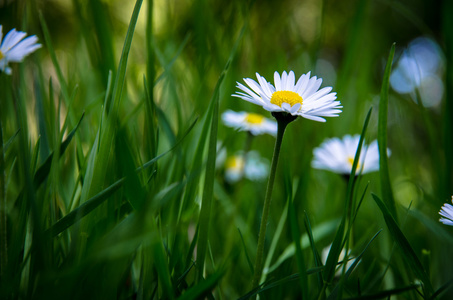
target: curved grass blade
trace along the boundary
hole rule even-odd
[[[412,270],[415,276],[423,282],[423,286],[424,294],[425,298],[429,298],[433,293],[434,291],[428,276],[423,266],[415,253],[415,252],[402,232],[393,217],[391,213],[382,200],[376,195],[372,193],[372,196],[382,213],[385,221],[390,233],[398,248],[401,252],[401,254],[407,264]]]
[[[381,90],[379,105],[378,139],[379,157],[379,171],[381,183],[381,193],[386,205],[395,221],[398,222],[397,212],[390,181],[388,165],[387,148],[387,120],[389,95],[389,81],[392,63],[395,51],[395,43],[393,43],[390,52],[385,69]]]
[[[246,258],[248,265],[251,271],[251,275],[255,274],[254,273],[254,269],[253,264],[249,257],[247,249],[244,241],[243,236],[239,228],[237,228],[240,235],[242,244]]]
[[[224,275],[224,271],[221,270],[216,272],[205,280],[200,281],[199,283],[193,286],[185,292],[182,296],[177,299],[179,300],[183,300],[202,299],[206,299],[203,296],[210,292],[211,289],[215,287],[218,282],[222,277]]]
[[[304,220],[304,224],[309,238],[311,249],[312,251],[315,264],[315,267],[321,267],[323,266],[319,253],[316,248],[314,239],[310,222],[306,211],[304,211],[305,218]],[[318,290],[320,291],[322,287],[322,276],[319,272],[317,275]]]

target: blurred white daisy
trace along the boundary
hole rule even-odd
[[[332,117],[337,116],[341,112],[340,108],[342,108],[340,101],[335,101],[336,97],[336,93],[330,93],[333,87],[325,87],[319,90],[322,82],[322,79],[315,76],[310,78],[310,72],[301,76],[296,83],[295,79],[295,75],[293,71],[288,72],[284,71],[281,76],[276,71],[274,74],[274,86],[263,77],[256,73],[258,81],[248,78],[244,78],[245,83],[251,88],[249,88],[238,82],[236,87],[243,91],[231,95],[261,106],[266,110],[272,112],[283,112],[288,113],[294,116],[299,116],[316,121],[325,122],[324,117]]]
[[[235,112],[231,110],[226,110],[222,115],[222,119],[225,125],[238,129],[242,131],[248,131],[255,135],[265,134],[266,133],[271,135],[276,136],[277,132],[277,122],[268,119],[261,115],[253,113],[241,112]]]
[[[451,204],[445,203],[442,207],[439,213],[443,218],[439,218],[441,219],[439,221],[446,225],[448,225],[453,226],[453,207]],[[452,197],[452,204],[453,202],[453,195]]]
[[[234,183],[238,181],[244,177],[249,180],[256,181],[264,180],[268,176],[269,170],[269,162],[265,159],[260,156],[256,151],[251,151],[247,153],[245,159],[242,152],[238,152],[236,155],[228,157],[225,164],[225,177],[226,181],[230,183]]]
[[[41,44],[37,44],[38,39],[35,35],[24,38],[27,34],[25,32],[17,31],[13,29],[7,33],[5,37],[2,42],[3,34],[2,29],[2,25],[0,25],[0,70],[5,73],[9,75],[11,74],[11,68],[7,66],[9,62],[21,62],[24,58],[26,56],[33,52],[42,46]]]
[[[349,175],[351,171],[355,155],[360,139],[360,135],[345,135],[343,139],[335,138],[327,139],[318,147],[313,150],[314,158],[312,161],[312,167],[318,169],[322,169],[341,174]],[[357,169],[362,171],[362,173],[367,173],[377,171],[379,170],[379,153],[377,139],[369,145],[363,145]],[[390,149],[386,149],[389,156],[390,154]]]

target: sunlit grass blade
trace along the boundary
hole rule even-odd
[[[382,200],[376,195],[372,194],[373,198],[378,206],[382,213],[387,226],[392,237],[401,253],[404,260],[411,269],[417,278],[422,281],[423,285],[424,295],[425,298],[429,298],[433,293],[433,288],[430,280],[423,266],[415,253],[415,252],[404,235],[393,217],[391,213]]]
[[[393,44],[390,51],[385,69],[381,90],[379,105],[378,137],[379,158],[379,172],[380,176],[382,197],[396,222],[398,222],[398,218],[397,214],[395,201],[393,195],[390,179],[388,164],[387,149],[387,121],[388,113],[389,91],[389,83],[392,64],[395,51],[395,44]]]
[[[109,102],[106,107],[107,111],[114,112],[114,116],[117,116],[117,112],[119,108],[121,98],[125,82],[127,64],[132,42],[132,40],[137,22],[139,15],[140,10],[143,0],[137,0],[135,4],[134,8],[128,28],[119,64],[113,87],[112,100],[112,106],[111,108]]]
[[[301,293],[301,299],[308,299],[308,281],[307,276],[305,271],[306,269],[305,262],[301,248],[300,241],[300,236],[301,236],[295,210],[293,201],[290,199],[288,199],[289,204],[288,207],[288,212],[290,223],[290,229],[293,242],[295,245],[295,249],[297,264],[299,272],[299,276]]]

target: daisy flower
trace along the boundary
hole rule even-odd
[[[268,119],[261,115],[253,113],[241,112],[235,112],[231,110],[226,110],[222,115],[222,119],[225,125],[238,129],[242,131],[248,131],[254,135],[260,135],[266,133],[276,137],[277,131],[277,122]]]
[[[327,139],[317,148],[313,149],[314,158],[312,161],[312,168],[328,170],[336,173],[348,175],[350,174],[354,160],[355,155],[360,139],[360,135],[355,135],[353,136],[347,135],[342,138],[344,139],[335,138]],[[361,152],[357,169],[362,171],[362,173],[367,173],[377,171],[379,170],[379,153],[377,141],[376,139],[369,145],[363,145]],[[389,156],[390,154],[390,150],[386,149]]]
[[[231,156],[226,160],[225,167],[225,177],[226,181],[230,183],[234,183],[238,181],[244,177],[252,181],[260,181],[266,178],[269,172],[269,168],[268,161],[264,159],[255,151],[249,151],[244,159],[244,154],[240,152],[233,156]]]
[[[296,117],[299,116],[316,121],[325,122],[324,117],[332,117],[337,116],[341,112],[340,108],[342,108],[340,101],[335,101],[336,97],[336,93],[331,93],[332,87],[325,87],[319,90],[322,82],[322,79],[315,76],[310,78],[310,72],[301,76],[296,83],[295,79],[295,75],[293,71],[288,72],[284,71],[281,76],[278,72],[274,72],[274,86],[263,77],[256,73],[257,81],[249,78],[244,78],[244,81],[250,88],[238,82],[236,87],[243,91],[231,95],[261,106],[266,110],[272,112],[283,112]]]
[[[2,42],[3,34],[2,29],[2,25],[0,25],[0,70],[5,73],[9,75],[11,74],[11,68],[7,66],[9,62],[21,62],[24,58],[26,56],[30,54],[43,45],[37,43],[38,39],[35,35],[24,38],[27,34],[24,32],[16,31],[16,29],[13,29],[7,33],[5,37]]]
[[[445,203],[442,207],[439,213],[443,218],[442,219],[441,217],[439,221],[446,225],[448,225],[453,226],[453,207],[451,204]],[[453,195],[452,197],[452,204],[453,202]]]

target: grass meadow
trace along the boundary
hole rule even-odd
[[[12,74],[0,73],[0,299],[413,299],[451,299],[453,295],[453,228],[439,222],[439,210],[453,196],[453,4],[449,1],[417,1],[365,0],[331,1],[314,0],[248,1],[192,0],[184,1],[52,0],[28,1],[0,1],[0,20],[4,35],[13,28],[37,36],[42,46],[20,63],[11,63]],[[299,77],[308,72],[323,79],[322,87],[331,86],[343,108],[338,117],[319,122],[300,117],[287,126],[281,146],[264,242],[263,271],[258,284],[253,286],[258,239],[267,183],[267,175],[251,179],[243,177],[233,182],[226,180],[226,157],[252,149],[270,167],[276,138],[271,135],[252,135],[224,125],[221,116],[225,110],[259,113],[272,120],[271,112],[234,96],[236,84],[259,73],[271,82],[274,72],[292,71]],[[357,134],[367,143],[377,139],[380,147],[379,170],[354,177],[312,168],[313,150],[327,138],[340,137]],[[404,68],[411,57],[417,56],[415,72]],[[360,166],[358,147],[353,166]]]

